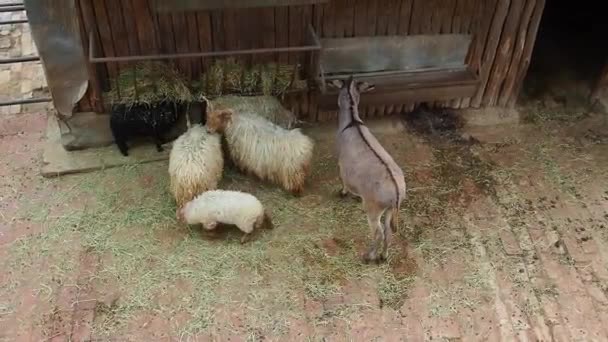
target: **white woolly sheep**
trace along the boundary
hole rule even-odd
[[[264,118],[277,125],[286,129],[290,129],[295,128],[298,124],[302,123],[291,111],[284,108],[279,100],[273,96],[244,96],[229,95],[216,98],[208,103],[213,108],[231,108],[236,114],[250,115]]]
[[[276,125],[261,117],[234,113],[231,109],[218,109],[207,113],[207,126],[211,130],[223,133],[226,139],[229,155],[238,168],[245,172],[253,173],[260,178],[280,185],[286,190],[299,195],[303,190],[306,177],[309,171],[314,145],[313,141],[298,129],[288,130]],[[232,118],[227,121],[226,117]]]
[[[203,228],[207,230],[212,230],[216,228],[218,223],[236,225],[244,234],[241,239],[241,243],[248,241],[254,229],[258,229],[264,226],[270,230],[273,226],[270,216],[261,203],[256,197],[248,193],[238,191],[218,190],[212,190],[201,194],[191,201],[187,202],[182,208],[177,209],[176,216],[179,222],[189,224],[202,224]]]
[[[208,130],[207,127],[196,124],[191,127],[174,142],[170,155],[169,164],[170,186],[170,190],[176,201],[178,208],[198,195],[203,192],[216,189],[221,179],[224,165],[224,160],[222,152],[220,135]]]

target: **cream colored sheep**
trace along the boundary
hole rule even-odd
[[[298,195],[302,192],[313,154],[314,145],[313,141],[302,133],[300,129],[288,130],[276,125],[261,117],[234,113],[231,109],[217,109],[207,114],[207,125],[210,130],[223,133],[226,139],[229,153],[232,159],[239,169],[245,172],[253,173],[260,178],[280,185],[286,190]]]
[[[254,229],[258,229],[265,225],[267,229],[273,228],[270,216],[265,210],[262,204],[256,197],[251,194],[237,191],[219,190],[212,190],[201,194],[191,201],[187,202],[181,209],[177,209],[176,215],[179,222],[190,224],[202,224],[203,228],[207,230],[214,230],[219,223],[236,225],[244,234],[241,240],[241,243],[248,241]]]
[[[221,135],[208,131],[207,127],[197,124],[190,128],[175,141],[171,150],[169,162],[170,190],[176,201],[178,208],[198,195],[203,192],[216,189],[222,176],[224,162],[221,145]]]
[[[275,96],[244,96],[229,95],[216,98],[208,103],[213,108],[231,108],[236,114],[250,115],[264,118],[277,125],[286,129],[291,129],[301,123],[292,112],[283,107],[280,101]]]

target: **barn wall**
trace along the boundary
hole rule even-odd
[[[514,105],[529,64],[545,0],[331,0],[325,4],[287,7],[163,14],[153,12],[149,0],[77,0],[81,11],[84,44],[88,44],[86,32],[92,32],[99,43],[97,50],[108,56],[120,56],[144,54],[200,51],[305,45],[307,35],[306,26],[311,23],[320,37],[344,37],[378,35],[400,35],[458,33],[472,33],[474,38],[467,62],[479,74],[480,82],[475,96],[436,104],[456,108],[488,106],[510,106]],[[80,110],[85,111],[99,109],[100,88],[107,87],[107,78],[117,74],[124,64],[91,65],[89,69],[93,86],[80,104]],[[315,95],[311,93],[287,99],[288,105],[304,119],[324,121],[334,118],[331,114],[318,112],[315,105]],[[176,65],[186,74],[194,78],[203,71],[210,61],[201,59],[175,60]],[[293,53],[251,58],[251,62],[270,59],[290,63],[305,63],[307,55]],[[362,111],[365,116],[378,116],[406,110],[414,104],[404,104],[399,106],[366,108]]]

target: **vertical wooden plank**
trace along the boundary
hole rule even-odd
[[[388,28],[392,18],[392,13],[394,13],[396,7],[393,0],[379,0],[376,1],[377,13],[377,22],[376,35],[380,36],[384,36],[388,35],[389,28]]]
[[[188,23],[186,18],[186,14],[182,12],[183,13],[173,13],[171,16],[175,45],[176,53],[185,53],[190,52],[189,43],[189,36]],[[178,67],[182,74],[189,78],[192,77],[192,70],[191,65],[192,59],[185,59],[181,58],[181,59],[176,60]]]
[[[324,8],[323,19],[322,37],[327,38],[336,38],[335,20],[336,20],[334,13],[336,1],[331,1],[327,3]]]
[[[473,15],[465,12],[466,3],[470,0],[456,0],[456,3],[452,20],[451,24],[450,33],[463,33],[467,30],[463,30],[463,20],[465,15]],[[454,108],[460,108],[462,99],[455,99],[450,102],[449,107]],[[472,46],[469,48],[472,49]]]
[[[310,42],[308,27],[312,24],[313,20],[313,5],[306,5],[302,7],[303,12],[301,25],[302,27],[302,31],[301,44],[306,44]],[[310,62],[313,55],[312,52],[300,53],[301,58],[300,62],[302,66],[302,71],[304,79],[311,79],[311,68]],[[308,119],[310,115],[310,104],[309,100],[308,91],[302,93],[300,97],[301,101],[300,104],[300,118],[304,120]]]
[[[389,7],[389,14],[387,26],[387,35],[395,35],[399,34],[399,23],[400,17],[402,0],[392,0],[388,2],[387,7]]]
[[[445,9],[444,7],[443,14],[441,17],[441,26],[439,30],[440,34],[452,33],[452,26],[454,21],[454,17],[456,13],[456,8],[458,1],[456,0],[445,0],[444,2]],[[455,99],[451,101],[442,101],[441,106],[445,108],[452,107],[452,101],[459,101],[459,99]]]
[[[400,15],[398,30],[398,34],[403,35],[407,35],[411,34],[411,30],[410,30],[412,18],[413,10],[414,0],[401,0]]]
[[[318,91],[315,89],[309,91],[310,104],[311,104],[309,111],[309,122],[319,122],[319,118],[320,114],[318,106]],[[322,25],[323,15],[323,6],[319,4],[313,5],[312,23],[313,27],[318,35],[319,29]],[[314,63],[318,63],[319,54],[316,54]],[[318,75],[314,75],[316,83]]]
[[[340,16],[343,16],[344,28],[343,37],[354,37],[354,29],[356,24],[355,21],[355,4],[356,6],[355,0],[343,0],[344,2],[343,11]]]
[[[513,91],[507,105],[511,107],[515,105],[519,96],[524,80],[529,68],[533,50],[536,40],[545,5],[545,0],[537,0],[534,12],[527,35],[522,61],[519,68],[516,86]]]
[[[388,15],[386,19],[387,23],[386,28],[386,35],[397,35],[399,30],[399,21],[401,10],[401,0],[391,0],[386,4]],[[385,110],[384,115],[391,115],[395,113],[399,107],[391,104],[386,106]]]
[[[414,0],[401,0],[400,5],[398,25],[397,33],[400,35],[405,36],[409,35],[411,31],[410,30],[412,19]],[[405,109],[404,103],[400,105],[395,107],[394,111],[396,112],[403,113]]]
[[[399,8],[399,4],[392,0],[386,1],[377,1],[377,14],[378,20],[376,26],[376,36],[387,36],[389,33],[389,26],[391,23],[393,15]],[[389,115],[393,110],[394,106],[390,105],[377,106],[375,116],[379,117]],[[396,32],[396,25],[394,29]]]
[[[440,33],[445,34],[452,33],[452,29],[453,21],[455,20],[456,8],[458,1],[456,0],[446,0],[447,2],[446,8],[443,14],[440,31]]]
[[[304,14],[303,6],[290,6],[289,9],[289,46],[297,46],[302,44],[303,31],[302,24],[302,17]],[[289,53],[289,63],[291,64],[300,63],[300,57],[298,53]]]
[[[147,0],[131,0],[134,15],[130,18],[136,22],[138,40],[141,53],[148,54],[152,54],[158,52],[159,44],[156,39],[156,35],[152,34],[152,33],[157,31],[154,23],[154,19],[150,10],[149,5]]]
[[[494,106],[497,101],[499,91],[506,75],[513,52],[513,46],[516,39],[516,35],[525,3],[525,0],[512,0],[502,32],[499,44],[497,48],[497,55],[494,62],[482,102],[482,106]]]
[[[175,53],[176,51],[175,41],[173,31],[173,26],[172,17],[170,13],[159,13],[156,17],[159,34],[160,42],[160,46],[161,50],[165,53]]]
[[[367,19],[367,0],[355,0],[354,26],[354,36],[358,37],[367,35],[367,29],[366,25]]]
[[[333,37],[339,38],[343,37],[348,25],[345,21],[345,16],[344,16],[346,0],[335,0],[331,2],[333,4],[331,12],[333,17],[334,27]]]
[[[506,106],[514,87],[518,69],[524,50],[527,32],[531,21],[532,15],[534,11],[536,0],[527,0],[525,6],[519,26],[516,41],[513,48],[513,56],[510,62],[498,101],[498,105],[502,107]]]
[[[194,11],[186,14],[187,27],[188,45],[188,50],[191,52],[201,52],[200,43],[200,38],[198,24],[197,19],[197,15]],[[201,65],[201,59],[192,59],[189,60],[191,70],[191,74],[190,76],[192,80],[198,80],[200,77],[202,68]]]
[[[127,39],[129,47],[129,50],[132,55],[137,55],[141,53],[137,33],[137,27],[136,23],[134,19],[135,13],[131,1],[119,1],[122,8],[122,14],[121,19],[127,32]]]
[[[116,57],[116,53],[114,47],[111,29],[110,28],[111,24],[109,19],[104,0],[93,0],[95,16],[100,39],[103,52],[105,57]],[[110,77],[116,77],[118,73],[118,66],[114,63],[107,63],[107,66]]]
[[[88,74],[89,78],[89,86],[87,93],[92,110],[96,111],[98,113],[104,112],[104,109],[102,95],[102,80],[107,79],[107,70],[104,64],[97,64],[87,63]],[[89,31],[93,34],[95,41],[99,43],[99,36],[94,24],[95,20],[93,7],[89,0],[81,0],[76,3],[80,14],[80,23],[82,35],[83,46],[85,50],[85,53],[88,57],[89,37]],[[101,49],[98,43],[94,47],[98,51]]]
[[[430,18],[430,27],[431,33],[435,34],[439,34],[443,25],[443,20],[444,14],[446,10],[449,6],[448,4],[449,0],[429,0],[427,3],[427,7],[429,10],[427,12]]]
[[[126,56],[130,55],[130,52],[128,40],[128,33],[122,19],[123,16],[122,11],[121,0],[105,0],[106,4],[106,10],[108,14],[110,26],[115,52],[117,56]],[[118,63],[119,69],[126,67],[127,63]]]
[[[213,49],[212,29],[211,22],[211,17],[210,12],[206,11],[201,11],[196,13],[196,20],[198,28],[198,35],[199,45],[200,51],[212,51]],[[202,58],[201,61],[201,72],[205,72],[209,66],[211,61],[209,58]]]
[[[239,36],[237,30],[237,10],[231,9],[227,9],[222,11],[223,23],[223,31],[218,32],[218,36],[224,36],[226,50],[232,50],[239,49],[241,45],[245,45],[239,41]],[[252,31],[254,30],[252,27]]]
[[[478,108],[480,107],[489,79],[490,74],[495,58],[500,38],[511,0],[497,0],[494,16],[491,25],[481,63],[480,82],[478,89],[471,102],[471,106]]]
[[[211,25],[211,38],[213,45],[212,49],[215,51],[223,51],[227,50],[226,40],[224,39],[225,35],[222,33],[224,32],[223,15],[222,11],[215,10],[210,13]]]
[[[260,13],[262,24],[262,46],[265,48],[272,48],[276,47],[275,43],[276,39],[275,34],[278,30],[275,24],[275,20],[274,9],[270,8],[261,8]],[[276,60],[277,56],[271,56],[272,60]]]
[[[373,36],[377,35],[378,29],[378,0],[367,0],[366,27],[366,36]],[[365,118],[373,117],[380,113],[380,106],[373,106],[369,105],[362,109],[362,116],[365,120]]]
[[[467,64],[472,71],[479,74],[481,70],[481,62],[493,16],[496,2],[485,2],[488,0],[464,0],[465,2],[463,21],[461,25],[461,31],[464,33],[469,33],[473,34],[473,38],[472,45],[466,59]],[[469,108],[472,98],[462,98],[458,108]]]
[[[289,11],[288,7],[278,7],[274,9],[275,17],[275,25],[277,28],[275,36],[275,45],[278,47],[285,47],[289,45],[289,33],[288,29],[289,21]],[[283,64],[288,63],[288,54],[282,52],[279,56],[279,63]],[[317,31],[320,35],[321,26],[317,26]]]
[[[425,13],[425,0],[411,0],[413,1],[409,34],[413,35],[420,34],[424,32],[424,22],[423,24]]]

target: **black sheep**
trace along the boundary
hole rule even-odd
[[[164,136],[173,126],[177,121],[179,114],[183,109],[185,105],[164,101],[159,103],[130,105],[118,104],[113,106],[110,121],[110,126],[115,142],[123,155],[128,157],[128,151],[127,140],[132,137],[137,136],[153,137],[158,153],[163,151]]]

